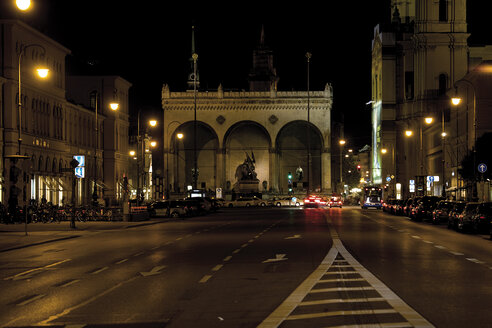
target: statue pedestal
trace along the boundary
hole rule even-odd
[[[235,185],[233,190],[237,193],[257,193],[259,190],[259,180],[253,181],[255,180],[244,180],[242,181],[238,181]]]

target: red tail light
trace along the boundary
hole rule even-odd
[[[481,219],[485,219],[487,217],[483,216],[478,217]]]

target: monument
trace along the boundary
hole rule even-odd
[[[251,158],[246,151],[246,158],[243,163],[236,168],[235,177],[237,181],[234,185],[233,190],[237,193],[257,193],[259,189],[259,180],[255,171],[255,159],[254,154],[255,153],[251,152]]]

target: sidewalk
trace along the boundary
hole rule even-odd
[[[163,219],[153,219],[148,221],[132,222],[119,221],[115,222],[76,222],[76,229],[71,229],[69,221],[58,223],[31,223],[27,225],[27,237],[25,234],[25,224],[0,224],[0,253],[16,249],[63,240],[80,237],[98,231],[125,229],[136,227],[161,223],[167,221]]]

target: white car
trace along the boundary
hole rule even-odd
[[[294,206],[298,207],[302,205],[302,201],[298,199],[295,197],[286,196],[284,197],[275,197],[267,203],[271,206],[281,207],[290,206]]]
[[[266,206],[266,202],[256,197],[242,197],[233,201],[228,201],[227,203],[227,207],[243,207],[262,206]]]

